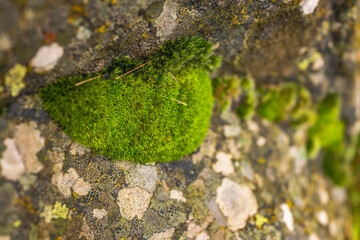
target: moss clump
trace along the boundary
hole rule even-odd
[[[237,110],[239,117],[246,119],[251,117],[252,116],[257,105],[257,94],[256,94],[254,81],[248,76],[247,77],[243,77],[241,80],[240,89],[241,87],[241,102]]]
[[[335,184],[344,185],[348,182],[350,174],[348,167],[350,166],[346,162],[346,148],[344,140],[344,132],[345,128],[344,124],[340,119],[341,102],[339,96],[335,94],[328,94],[319,104],[317,113],[318,117],[315,123],[308,131],[308,138],[307,147],[310,157],[315,157],[321,148],[323,149],[323,158],[322,165],[325,173],[332,179]]]
[[[240,94],[239,88],[240,82],[239,78],[235,76],[227,76],[225,77],[219,77],[214,79],[212,83],[213,89],[213,94],[215,101],[216,105],[220,112],[222,112],[229,108],[231,104],[231,101],[235,98]]]
[[[244,50],[235,63],[256,78],[265,78],[268,76],[276,77],[281,76],[286,76],[292,73],[296,66],[296,61],[299,56],[299,51],[302,47],[307,46],[311,43],[312,35],[311,37],[312,28],[306,21],[300,9],[296,8],[285,8],[260,21],[255,22],[251,27],[246,37],[244,44]]]
[[[130,160],[141,163],[154,161],[159,162],[177,160],[195,150],[202,141],[208,130],[213,105],[212,90],[208,72],[218,67],[219,59],[212,53],[212,44],[194,36],[193,38],[181,38],[167,42],[155,53],[147,59],[132,60],[125,58],[114,59],[111,65],[100,73],[89,75],[64,78],[44,88],[40,95],[43,101],[45,108],[53,118],[72,139],[92,149],[96,152],[114,159]],[[75,83],[104,74],[104,76],[79,86],[74,86]],[[147,65],[119,79],[115,78],[149,61]]]
[[[261,97],[258,108],[258,112],[262,117],[271,121],[279,122],[283,121],[296,104],[297,93],[295,84],[286,84],[278,88],[260,88],[259,93]]]

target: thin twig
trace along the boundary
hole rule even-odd
[[[138,69],[148,64],[154,60],[151,60],[147,62],[127,72],[115,78],[116,79],[118,79]],[[76,82],[75,86],[78,86],[93,80],[101,77],[107,74],[104,74],[97,76],[77,83]]]
[[[86,173],[92,161],[96,154],[97,153],[94,153],[87,166],[84,172],[84,175]]]
[[[169,99],[175,101],[179,104],[183,104],[181,105],[189,106],[185,103],[180,101],[173,98],[171,98]]]
[[[107,74],[103,74],[98,76],[82,81],[75,84],[75,86],[77,86],[81,85],[90,81],[101,77]]]
[[[154,60],[151,60],[147,62],[129,71],[115,78],[116,79],[118,79],[136,70],[148,64]]]
[[[168,72],[171,77],[176,81],[179,81],[169,72]]]

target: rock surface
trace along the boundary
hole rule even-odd
[[[221,1],[141,0],[108,1],[96,0],[21,1],[1,0],[0,5],[0,152],[0,239],[217,239],[221,240],[250,239],[349,239],[347,230],[351,216],[348,201],[347,189],[335,186],[323,173],[320,158],[310,159],[306,154],[306,127],[294,128],[290,122],[272,122],[255,113],[248,118],[239,118],[236,107],[243,101],[243,95],[234,97],[227,111],[220,113],[215,108],[207,136],[197,151],[176,162],[143,165],[108,159],[71,140],[45,111],[38,93],[42,87],[62,77],[98,72],[109,65],[114,57],[125,56],[134,58],[146,56],[156,50],[164,41],[183,36],[200,36],[212,42],[216,53],[223,58],[221,66],[211,77],[252,75],[257,88],[275,88],[283,83],[294,82],[306,88],[314,102],[319,102],[328,92],[337,92],[343,99],[342,114],[348,125],[347,130],[356,129],[359,85],[352,76],[355,57],[351,51],[354,21],[353,17],[354,1],[305,0],[301,1],[282,0],[246,1],[225,0]],[[246,93],[246,86],[241,86],[241,94]]]

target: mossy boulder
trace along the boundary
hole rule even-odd
[[[100,73],[63,78],[43,89],[40,94],[45,108],[52,117],[72,139],[92,149],[96,152],[114,159],[128,160],[141,163],[150,162],[161,162],[177,160],[194,151],[200,144],[206,135],[210,123],[213,101],[211,83],[208,72],[218,66],[220,60],[212,53],[212,44],[197,37],[191,38],[181,38],[166,42],[159,51],[144,59],[115,58],[111,65]],[[147,64],[127,75],[117,79],[121,75],[145,63]],[[98,76],[103,76],[78,86],[74,85],[79,82]]]
[[[273,14],[268,17],[255,22],[251,26],[246,36],[244,43],[244,50],[238,57],[236,61],[236,65],[240,66],[240,69],[248,73],[256,79],[263,79],[267,81],[269,77],[282,77],[291,75],[297,67],[297,62],[300,56],[300,48],[310,46],[313,40],[314,29],[303,15],[299,8],[290,8],[285,8]]]

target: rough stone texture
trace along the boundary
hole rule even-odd
[[[248,186],[244,185],[240,185],[234,182],[227,178],[224,178],[221,185],[217,190],[216,202],[224,215],[227,219],[228,226],[232,231],[236,231],[240,229],[245,227],[248,218],[256,213],[258,208],[257,202],[255,196]]]
[[[244,99],[235,97],[227,111],[221,113],[214,110],[208,135],[197,151],[177,162],[142,165],[108,159],[71,140],[44,110],[38,92],[42,87],[63,77],[97,72],[108,66],[113,58],[118,56],[143,57],[156,50],[164,41],[182,36],[197,35],[212,42],[216,53],[223,58],[221,67],[210,77],[253,75],[257,87],[275,87],[286,82],[294,82],[306,88],[316,103],[330,92],[337,92],[343,99],[342,117],[347,123],[347,133],[354,133],[359,117],[359,83],[352,77],[355,57],[352,51],[355,1],[293,0],[236,1],[132,0],[112,1],[92,0],[22,1],[1,0],[0,5],[0,139],[1,166],[0,193],[0,238],[13,239],[214,239],[224,240],[245,239],[350,239],[348,229],[350,216],[347,189],[334,186],[323,173],[319,159],[310,160],[306,155],[306,126],[294,129],[288,122],[276,123],[263,120],[256,112],[250,119],[239,119],[235,108]],[[57,52],[55,59],[46,58],[34,65],[36,54],[50,47]],[[244,210],[239,204],[245,201],[255,203],[239,220],[234,213]],[[224,172],[217,156],[224,153],[231,155]]]

